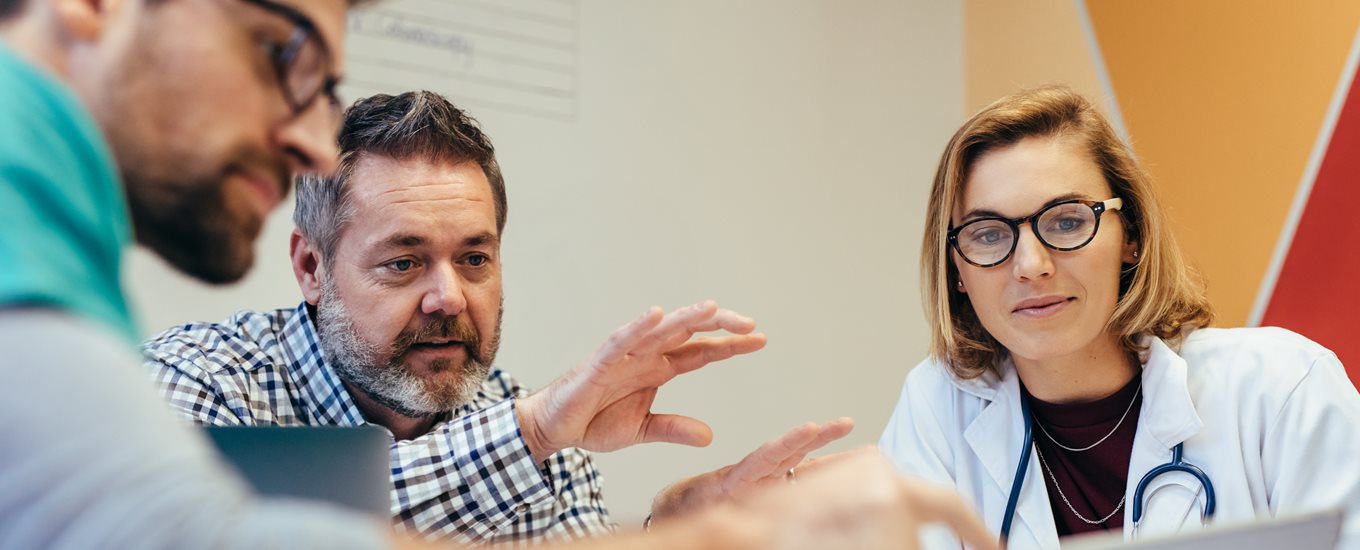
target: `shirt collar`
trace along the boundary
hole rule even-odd
[[[1143,343],[1148,346],[1143,355],[1144,367],[1142,376],[1144,400],[1142,407],[1145,412],[1139,426],[1146,426],[1150,434],[1160,442],[1163,448],[1169,448],[1184,441],[1202,429],[1203,422],[1196,410],[1190,394],[1188,379],[1188,364],[1180,355],[1161,339],[1154,336],[1147,336]]]
[[[1014,368],[1009,357],[1006,357],[998,369],[986,369],[980,376],[969,379],[960,379],[951,372],[949,377],[954,386],[965,393],[972,395],[986,401],[995,401],[998,391],[1002,390],[1007,377],[1014,377]]]
[[[285,319],[283,325],[283,349],[299,389],[298,398],[316,425],[356,426],[368,424],[360,410],[336,373],[325,360],[308,303],[303,300]]]

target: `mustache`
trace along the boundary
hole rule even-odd
[[[470,357],[480,358],[481,341],[478,332],[470,323],[464,322],[465,317],[446,317],[432,321],[415,330],[405,330],[398,334],[392,344],[391,351],[391,357],[395,358],[404,355],[413,346],[420,341],[432,339],[450,339],[458,341],[468,350]]]

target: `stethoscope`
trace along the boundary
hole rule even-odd
[[[1215,513],[1215,494],[1211,480],[1203,470],[1192,464],[1183,460],[1183,443],[1178,443],[1172,449],[1172,457],[1170,462],[1155,467],[1148,471],[1138,484],[1133,495],[1132,509],[1133,531],[1135,535],[1142,519],[1145,489],[1156,477],[1169,472],[1183,472],[1194,476],[1205,489],[1205,503],[1201,516],[1202,522],[1207,522]],[[999,540],[1004,546],[1009,534],[1033,447],[1033,419],[1028,399],[1021,397],[1021,405],[1024,422],[1024,449],[1020,457],[1004,516]]]

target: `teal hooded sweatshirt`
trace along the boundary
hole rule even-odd
[[[111,152],[92,117],[65,85],[21,58],[0,42],[0,309],[31,307],[56,308],[105,325],[135,345],[138,332],[119,279],[123,254],[133,234],[126,199]]]

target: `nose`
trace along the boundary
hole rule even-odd
[[[329,107],[326,97],[322,96],[315,100],[301,112],[287,120],[275,129],[275,141],[288,161],[290,170],[294,173],[312,172],[329,175],[335,171],[338,165],[338,121],[333,111]]]
[[[429,288],[423,296],[421,304],[422,314],[433,316],[440,314],[450,317],[455,317],[463,312],[467,305],[463,282],[456,270],[450,265],[445,264],[429,271],[431,279]]]
[[[1021,227],[1017,237],[1018,241],[1011,260],[1014,277],[1020,280],[1035,280],[1052,276],[1054,269],[1051,252],[1038,238],[1029,226],[1025,225]]]

